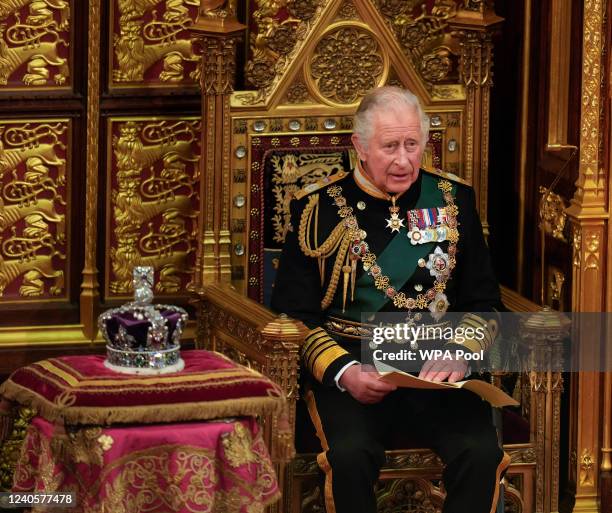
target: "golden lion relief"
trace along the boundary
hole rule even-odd
[[[70,5],[63,0],[38,0],[27,4],[31,0],[7,0],[0,3],[0,20],[12,14],[15,22],[4,22],[0,24],[0,86],[9,84],[10,78],[18,79],[26,86],[48,86],[53,82],[58,86],[65,85],[70,75],[68,58],[62,56],[69,47]],[[25,73],[17,77],[12,76],[21,70],[25,64]],[[19,11],[28,4],[28,15]]]
[[[195,226],[197,215],[193,207],[197,189],[197,163],[199,159],[197,143],[201,127],[200,120],[164,120],[160,121],[129,121],[119,124],[118,133],[112,140],[117,183],[112,192],[112,218],[114,235],[109,252],[112,273],[109,287],[112,294],[128,294],[131,289],[131,269],[136,265],[149,265],[154,267],[159,274],[156,287],[157,293],[177,293],[186,286],[193,274],[197,232]]]
[[[21,122],[5,122],[0,128],[0,176],[2,183],[0,194],[0,298],[9,300],[29,297],[58,296],[65,292],[64,286],[66,234],[66,160],[59,155],[68,150],[66,145],[68,126],[66,121],[46,123],[35,120]]]
[[[199,74],[197,66],[200,60],[193,47],[191,39],[186,31],[193,21],[194,10],[189,7],[199,6],[199,0],[119,0],[119,34],[115,33],[113,43],[115,58],[113,66],[113,82],[145,82],[145,74],[157,63],[162,62],[163,68],[154,78],[148,76],[146,81],[175,82],[184,81],[186,72],[191,80],[195,80]],[[152,18],[147,21],[144,16],[149,12]],[[185,63],[190,63],[189,70],[185,70]]]

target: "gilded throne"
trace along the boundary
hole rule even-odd
[[[492,77],[492,33],[502,20],[494,13],[492,2],[473,0],[437,0],[433,2],[353,1],[349,0],[253,2],[249,14],[249,58],[243,72],[253,89],[234,91],[236,47],[246,28],[237,21],[230,3],[202,1],[201,14],[191,31],[202,47],[202,121],[201,197],[205,199],[200,220],[202,242],[196,264],[199,272],[193,291],[198,317],[198,345],[222,352],[267,374],[284,388],[288,401],[288,425],[280,425],[272,418],[262,419],[284,493],[280,504],[272,506],[270,511],[323,512],[315,453],[319,449],[296,437],[296,427],[308,423],[297,406],[300,391],[298,386],[299,348],[306,332],[305,326],[266,309],[288,220],[288,207],[293,193],[312,182],[353,166],[350,142],[352,115],[361,97],[370,88],[385,84],[404,85],[422,98],[431,121],[431,132],[424,165],[449,171],[473,184],[485,233],[487,229],[488,106]],[[555,511],[555,480],[544,483],[544,424],[536,422],[550,396],[530,393],[529,380],[518,379],[516,389],[521,395],[527,433],[504,441],[513,461],[506,477],[505,510],[518,512]],[[440,462],[431,451],[423,449],[389,450],[377,492],[380,511],[440,511],[444,496]],[[516,304],[516,296],[506,291],[503,299],[510,309]],[[502,377],[493,376],[497,385]]]

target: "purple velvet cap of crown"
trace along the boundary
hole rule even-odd
[[[112,345],[126,349],[136,350],[147,347],[147,335],[151,324],[145,316],[141,319],[136,317],[138,311],[114,311],[104,322],[107,336]],[[147,349],[161,349],[175,345],[173,341],[179,337],[183,327],[181,320],[184,314],[173,309],[159,305],[156,309],[166,321],[165,324],[168,330],[167,336],[163,343]],[[129,337],[121,337],[124,343],[120,343],[117,339],[117,335],[122,327]],[[179,330],[178,336],[174,336],[177,326]]]

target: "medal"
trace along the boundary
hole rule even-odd
[[[387,223],[387,228],[391,228],[392,233],[393,232],[399,232],[402,227],[404,227],[404,223],[403,219],[400,219],[397,213],[392,213],[390,219],[386,219]]]
[[[430,310],[431,314],[435,321],[439,321],[445,314],[448,308],[449,304],[448,300],[445,294],[440,292],[436,294],[434,298],[430,304],[428,308]]]
[[[448,229],[448,225],[440,225],[435,228],[436,232],[436,240],[440,242],[447,240]]]
[[[391,196],[392,205],[389,209],[391,216],[389,219],[386,219],[387,224],[386,228],[391,228],[392,233],[395,232],[399,232],[401,228],[405,227],[404,220],[399,217],[399,207],[396,207],[395,202],[396,196]]]
[[[423,232],[416,227],[413,227],[408,233],[408,238],[409,238],[412,245],[422,244],[423,234]]]
[[[448,239],[449,228],[447,224],[448,216],[446,208],[435,207],[435,208],[416,209],[412,210],[407,213],[408,227],[408,237],[413,245],[444,241]]]
[[[432,254],[428,255],[428,261],[426,264],[426,268],[430,270],[430,275],[436,278],[436,280],[440,280],[448,275],[449,271],[449,255],[442,250],[438,245]]]

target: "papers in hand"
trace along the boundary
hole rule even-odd
[[[495,407],[510,406],[519,406],[518,402],[498,388],[491,384],[480,380],[466,380],[453,383],[443,382],[435,382],[424,380],[398,370],[384,370],[385,368],[392,369],[392,367],[376,365],[380,375],[380,379],[400,387],[426,389],[456,389],[460,388],[468,390],[478,395]]]

